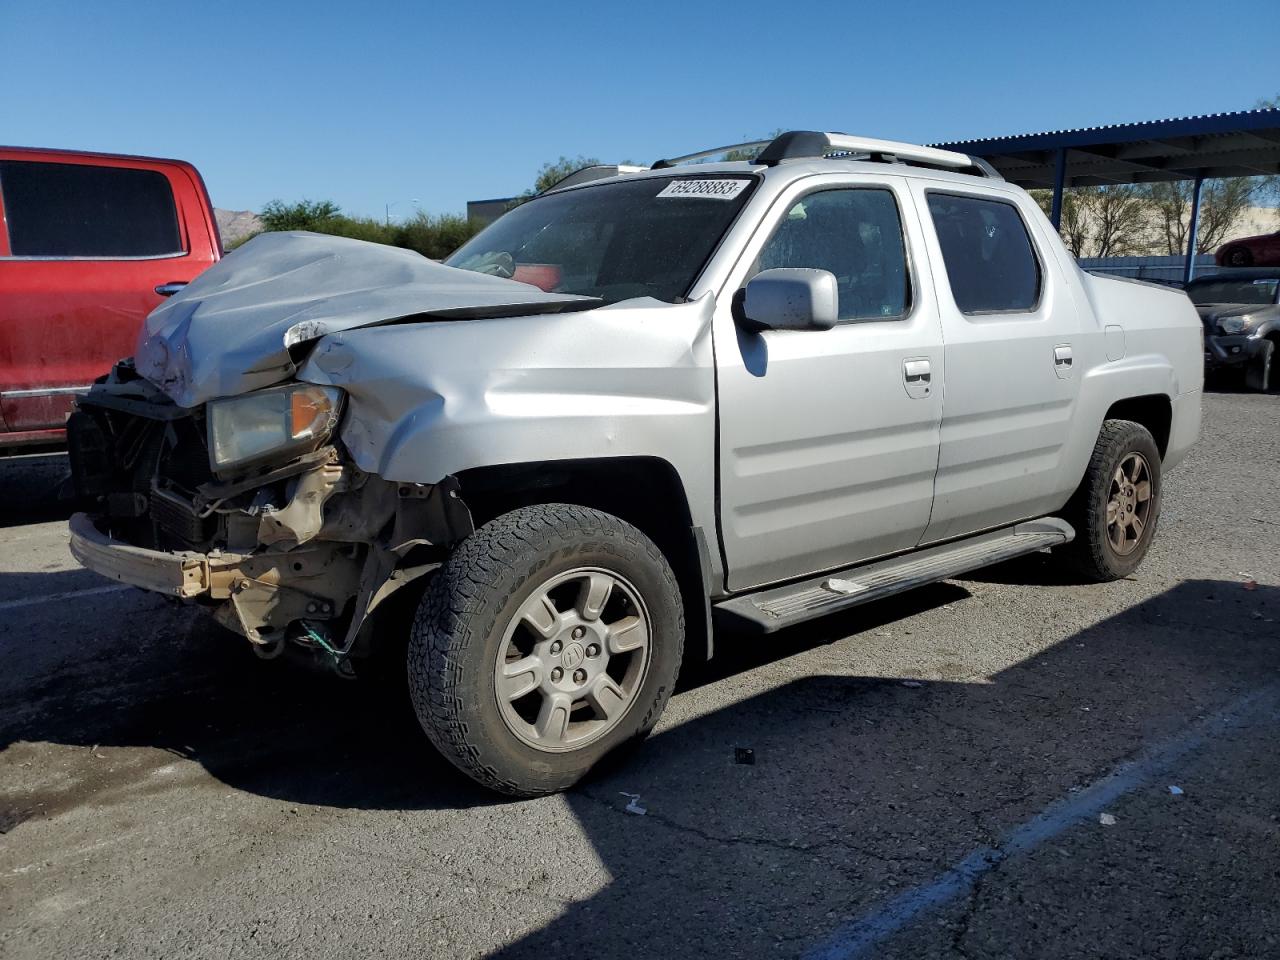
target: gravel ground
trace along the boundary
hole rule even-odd
[[[567,795],[513,803],[482,793],[431,751],[406,708],[361,685],[254,658],[243,643],[192,612],[81,572],[66,552],[63,516],[52,496],[65,464],[59,457],[0,462],[0,860],[0,957],[543,957],[558,951],[584,957],[1259,957],[1280,956],[1280,756],[1280,396],[1208,394],[1203,441],[1170,480],[1154,551],[1134,578],[1103,586],[1070,585],[1039,555],[762,640],[720,636],[718,661],[679,691],[649,743]],[[735,747],[754,749],[754,765],[734,763]],[[625,811],[633,793],[646,815]]]

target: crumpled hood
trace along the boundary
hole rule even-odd
[[[135,350],[135,368],[182,407],[192,407],[217,397],[236,395],[283,381],[296,373],[290,348],[335,332],[410,318],[461,319],[556,312],[594,307],[600,301],[575,295],[547,293],[529,284],[445,266],[408,250],[362,241],[303,232],[261,234],[214,265],[148,315]]]
[[[1220,321],[1230,318],[1243,318],[1248,326],[1252,327],[1276,315],[1280,309],[1273,305],[1259,304],[1241,304],[1214,303],[1197,305],[1197,311],[1208,333],[1213,333]]]

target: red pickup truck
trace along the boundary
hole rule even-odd
[[[161,301],[220,258],[222,250],[213,210],[202,178],[192,165],[182,161],[53,150],[0,147],[0,454],[62,445],[65,420],[74,398],[121,357],[131,353],[144,317]]]

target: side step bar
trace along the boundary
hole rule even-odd
[[[738,625],[766,634],[802,622],[1020,556],[1071,542],[1076,534],[1069,524],[1058,518],[1043,518],[881,561],[847,568],[784,586],[767,589],[722,601],[713,607],[717,615],[729,618]]]

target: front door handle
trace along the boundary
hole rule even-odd
[[[179,292],[187,285],[187,281],[172,281],[154,287],[155,293],[163,297],[169,297]]]
[[[914,358],[903,361],[903,378],[908,395],[914,398],[922,398],[929,395],[932,376],[930,360],[926,358]]]
[[[931,367],[928,359],[915,359],[904,361],[904,379],[909,382],[916,381],[922,381],[927,382],[931,380]]]

